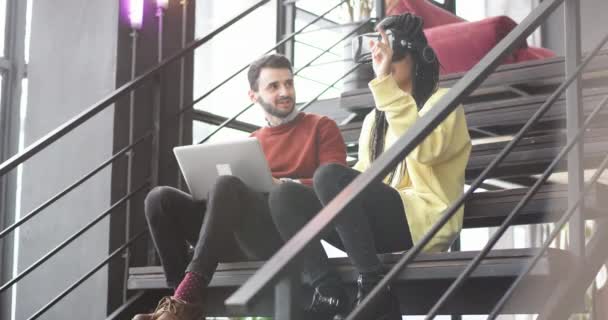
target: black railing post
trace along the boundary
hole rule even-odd
[[[565,2],[565,73],[566,77],[575,73],[578,66],[581,60],[581,37],[580,14],[580,0],[569,0]],[[566,92],[567,124],[567,137],[569,141],[580,129],[583,119],[583,109],[581,95],[581,76],[579,75],[568,88]],[[571,204],[578,198],[584,186],[583,157],[583,148],[584,144],[581,140],[581,143],[576,144],[568,156],[568,203]],[[573,254],[577,256],[584,256],[585,245],[584,224],[584,219],[582,213],[584,206],[583,202],[580,207],[575,212],[569,225],[569,247]]]
[[[134,142],[135,134],[135,88],[129,92],[129,129],[128,144],[130,145]],[[137,66],[137,56],[138,34],[138,30],[134,28],[131,34],[132,39],[131,48],[131,71],[130,80],[132,81],[136,78]],[[127,300],[128,296],[127,288],[128,270],[130,263],[130,250],[128,247],[123,253],[124,264],[123,277],[122,300],[123,304]],[[131,193],[133,181],[133,174],[134,156],[135,150],[131,149],[126,153],[127,157],[127,171],[126,182],[127,194]],[[125,224],[124,229],[125,239],[129,239],[131,234],[131,200],[128,198],[125,208]]]
[[[181,109],[185,104],[185,90],[186,82],[185,78],[186,66],[186,62],[185,57],[180,58],[179,83],[179,103],[178,105]],[[181,49],[185,48],[187,44],[188,20],[188,0],[181,0],[180,3],[182,7],[182,11],[181,38]],[[184,127],[184,114],[181,112],[179,112],[178,117],[179,117],[178,132],[178,141],[177,145],[180,146],[184,144],[184,136],[185,132]],[[181,175],[182,174],[178,174],[178,180],[177,185],[178,189],[182,189],[184,181]]]
[[[375,0],[375,2],[374,4],[377,21],[381,21],[386,15],[386,9],[385,0]]]
[[[301,320],[302,316],[296,296],[296,292],[298,283],[297,278],[291,273],[289,273],[276,284],[274,291],[275,298],[274,313],[273,319],[278,320]]]
[[[289,1],[277,0],[277,42],[281,42],[285,37],[295,32],[296,7],[296,3],[293,1]],[[294,38],[286,42],[277,48],[278,52],[283,54],[289,58],[293,63],[294,59]]]

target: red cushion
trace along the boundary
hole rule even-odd
[[[387,10],[387,15],[397,15],[409,12],[423,18],[424,22],[424,28],[430,28],[447,24],[462,22],[465,20],[455,15],[450,12],[430,3],[426,0],[397,0],[395,4],[388,7]]]
[[[442,66],[440,73],[443,74],[466,71],[470,69],[480,60],[505,36],[517,25],[513,20],[505,16],[500,16],[483,19],[479,21],[471,22],[463,22],[440,26],[428,29],[424,31],[431,47],[433,47],[437,55]],[[504,62],[514,62],[516,59],[513,55],[509,55]],[[525,41],[521,47],[527,48]]]

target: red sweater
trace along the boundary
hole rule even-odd
[[[299,179],[303,184],[312,185],[312,177],[316,169],[323,164],[332,163],[346,164],[346,148],[341,134],[335,122],[327,117],[302,112],[291,122],[274,127],[264,127],[252,133],[260,142],[274,178],[285,178]]]

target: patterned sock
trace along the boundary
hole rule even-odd
[[[201,302],[202,298],[203,286],[203,278],[198,273],[188,272],[180,283],[176,289],[173,297],[188,303],[197,303]]]

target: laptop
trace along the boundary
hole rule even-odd
[[[191,194],[195,200],[206,200],[209,192],[220,175],[232,175],[239,178],[253,190],[261,192],[269,192],[274,184],[269,166],[257,138],[252,137],[244,139],[215,143],[207,143],[198,145],[180,146],[173,149],[176,158]]]

